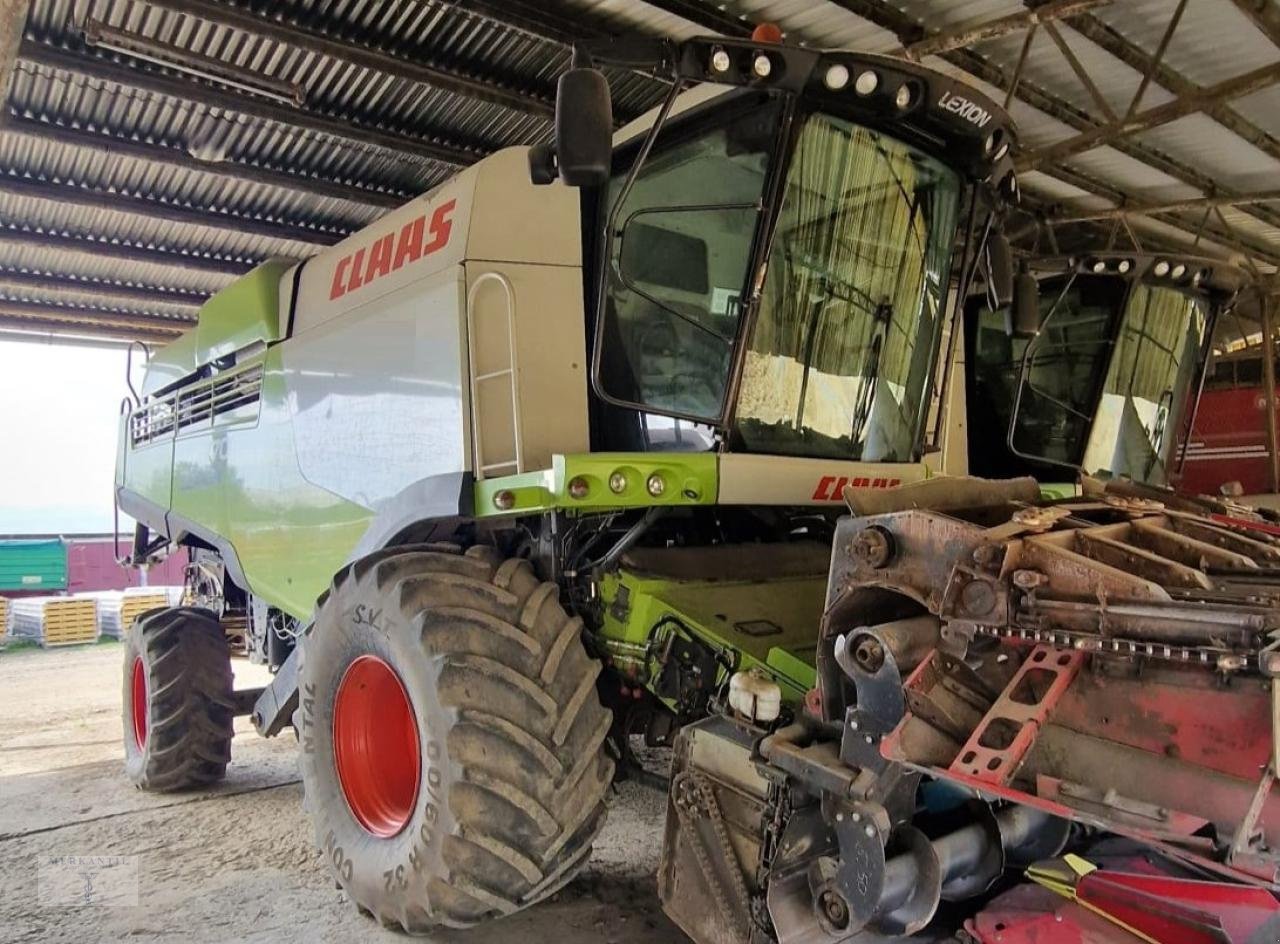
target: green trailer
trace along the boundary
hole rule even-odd
[[[67,589],[67,543],[59,538],[47,539],[17,539],[0,541],[0,593],[25,592],[47,593]]]

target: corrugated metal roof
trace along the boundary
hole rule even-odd
[[[279,0],[153,0],[34,0],[27,22],[25,56],[13,71],[8,104],[18,123],[0,133],[0,271],[48,275],[51,285],[78,277],[156,290],[154,300],[59,288],[0,289],[0,314],[5,301],[181,317],[192,310],[165,299],[164,289],[210,294],[251,264],[273,255],[301,256],[376,219],[389,203],[435,186],[455,167],[412,146],[424,140],[477,156],[500,146],[546,141],[551,128],[545,112],[572,39],[638,32],[683,37],[704,34],[718,22],[736,32],[759,21],[777,21],[791,42],[885,53],[923,36],[1025,12],[1044,0],[510,0]],[[1134,201],[1193,198],[1217,189],[1275,189],[1280,169],[1280,88],[1272,87],[1228,103],[1233,127],[1256,138],[1252,144],[1213,117],[1195,113],[1107,146],[1097,146],[1024,176],[1024,189],[1038,205],[1096,209],[1107,204],[1081,187]],[[1229,0],[1189,2],[1163,60],[1164,77],[1149,84],[1140,111],[1172,102],[1187,84],[1211,85],[1280,60],[1280,50]],[[1117,0],[1056,24],[1064,40],[1117,114],[1125,114],[1178,0]],[[1066,141],[1107,119],[1043,27],[1034,39],[1011,110],[1026,150]],[[248,98],[86,45],[82,28],[92,19],[304,89],[306,104],[291,115],[247,106]],[[925,61],[961,76],[1001,101],[1022,52],[1025,30],[1016,30]],[[1280,259],[1280,204],[1225,210],[1228,222],[1257,251]],[[540,107],[522,108],[407,77],[396,64],[425,64],[527,98]],[[663,87],[649,77],[611,70],[617,114],[633,116],[656,102]],[[1189,240],[1195,226],[1187,215],[1140,223],[1154,238]],[[191,223],[162,218],[162,210],[175,207],[204,215]],[[292,29],[286,41],[254,20]],[[360,58],[361,50],[389,57],[373,66]],[[1205,239],[1229,242],[1215,221]],[[95,208],[82,205],[94,193],[111,197]],[[178,95],[157,89],[176,78]],[[133,143],[126,154],[110,141]]]

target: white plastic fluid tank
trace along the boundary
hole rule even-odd
[[[780,712],[781,704],[781,689],[775,682],[755,672],[737,672],[730,678],[729,695],[729,707],[749,719],[759,723],[769,723],[776,720]]]

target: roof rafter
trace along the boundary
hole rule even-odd
[[[1034,169],[1098,147],[1112,145],[1137,134],[1211,108],[1236,98],[1243,97],[1280,82],[1280,64],[1271,64],[1206,88],[1184,93],[1168,103],[1145,110],[1129,118],[1097,126],[1066,140],[1022,155],[1016,163],[1020,170]]]
[[[440,0],[444,4],[468,14],[479,16],[493,23],[511,28],[546,41],[569,47],[584,39],[601,38],[616,34],[612,30],[602,25],[597,18],[581,11],[574,11],[572,15],[561,13],[543,0]]]
[[[201,208],[164,202],[152,198],[81,187],[74,184],[56,183],[4,174],[0,176],[0,193],[46,200],[97,210],[106,210],[143,216],[169,222],[214,228],[239,233],[322,246],[333,245],[347,236],[351,230],[320,229],[269,220],[244,217],[210,208]]]
[[[997,38],[1042,24],[1050,24],[1055,20],[1074,16],[1110,2],[1112,0],[1051,0],[1032,9],[980,23],[964,25],[932,34],[896,52],[916,62],[925,57],[969,46],[979,42]]]
[[[728,12],[723,5],[711,6],[698,0],[643,0],[646,4],[678,17],[710,31],[730,36],[748,36],[753,30],[755,23],[746,16]]]
[[[1280,48],[1280,9],[1273,0],[1229,0],[1241,12],[1276,46]]]
[[[1270,190],[1227,197],[1208,197],[1166,202],[1157,204],[1125,204],[1117,207],[1094,211],[1084,211],[1055,218],[1055,222],[1064,223],[1111,219],[1180,211],[1242,205],[1252,203],[1280,201],[1280,190]]]
[[[454,143],[442,131],[415,136],[393,132],[344,117],[327,115],[312,110],[290,107],[247,94],[231,92],[212,83],[164,73],[143,64],[78,52],[27,38],[22,41],[19,58],[31,63],[191,102],[218,108],[348,141],[363,146],[374,146],[395,152],[413,155],[453,166],[466,166],[487,155],[493,148],[487,144]]]
[[[1208,223],[1205,214],[1195,209],[1159,209],[1146,217],[1186,233],[1189,248],[1195,249],[1198,234],[1228,248],[1234,247],[1242,254],[1252,254],[1270,264],[1280,266],[1280,250],[1271,245],[1244,238],[1237,233],[1229,232]],[[1082,171],[1064,166],[1059,166],[1043,172],[1084,191],[1122,205],[1127,198],[1124,193]],[[1108,219],[1094,220],[1083,221],[1087,223],[1101,224],[1114,221]],[[1052,225],[1058,225],[1056,216],[1047,221]]]
[[[263,260],[251,260],[156,247],[139,246],[98,237],[55,232],[37,232],[10,225],[0,225],[0,244],[53,250],[59,252],[81,253],[106,258],[151,265],[170,266],[179,269],[236,276],[246,273]]]
[[[5,130],[66,145],[135,158],[176,168],[297,191],[318,196],[383,208],[395,208],[412,198],[411,194],[374,190],[346,183],[293,173],[253,164],[233,161],[209,162],[195,157],[184,149],[165,143],[118,135],[113,133],[50,123],[19,115],[10,115],[4,126]]]
[[[1072,18],[1067,25],[1109,54],[1144,75],[1150,73],[1152,80],[1177,95],[1202,93],[1202,88],[1134,44],[1098,18],[1089,14],[1082,14]],[[1255,124],[1242,116],[1225,103],[1208,106],[1205,113],[1232,132],[1274,158],[1280,161],[1280,142]]]
[[[406,59],[369,45],[359,45],[330,36],[294,19],[270,19],[243,8],[213,0],[150,0],[150,5],[269,38],[274,41],[418,83],[430,85],[461,95],[501,105],[521,112],[549,118],[554,115],[554,91],[546,88],[522,89],[514,88],[494,77],[484,76],[418,59]]]
[[[109,324],[88,324],[70,319],[62,320],[55,318],[37,318],[7,314],[0,302],[0,336],[15,337],[19,334],[29,334],[35,336],[53,335],[57,336],[110,338],[126,341],[138,340],[163,344],[171,341],[190,325],[178,330],[120,327]]]
[[[0,316],[34,319],[71,324],[101,324],[109,326],[178,333],[195,325],[196,319],[178,319],[126,311],[70,306],[37,304],[0,298]]]
[[[182,289],[168,289],[121,282],[46,272],[24,271],[0,268],[0,285],[22,286],[26,288],[69,291],[112,298],[187,307],[199,307],[209,298],[211,293]]]

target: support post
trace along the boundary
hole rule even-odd
[[[1274,332],[1274,297],[1261,292],[1260,297],[1261,320],[1262,324],[1263,372],[1269,470],[1269,484],[1271,493],[1280,493],[1280,456],[1277,451],[1277,416],[1275,358],[1276,352]]]

